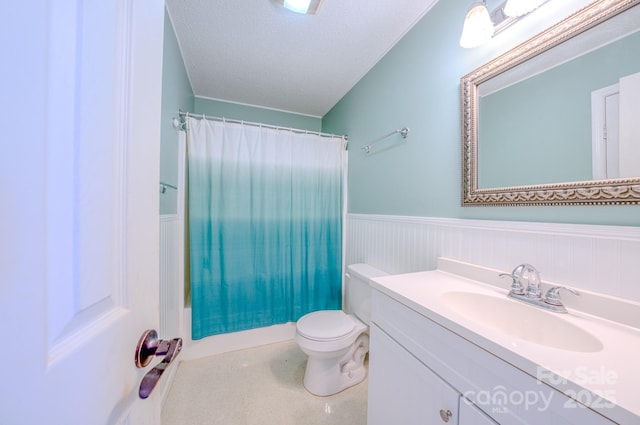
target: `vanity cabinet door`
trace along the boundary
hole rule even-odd
[[[411,425],[458,424],[458,412],[459,394],[445,382],[373,323],[372,323],[370,339],[368,419],[368,425],[385,425],[394,424]]]
[[[472,403],[466,399],[462,396],[460,396],[459,409],[459,425],[498,425],[498,423],[492,419]]]

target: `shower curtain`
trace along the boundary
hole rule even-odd
[[[190,255],[192,310],[192,338],[197,339],[216,334],[232,332],[294,321],[310,311],[341,308],[343,140],[258,126],[191,118],[187,118]]]

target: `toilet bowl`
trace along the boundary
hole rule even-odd
[[[371,278],[387,274],[366,264],[355,264],[347,267],[345,283],[346,305],[348,314],[340,310],[325,310],[308,313],[297,321],[295,339],[302,351],[308,356],[304,379],[304,386],[310,393],[320,396],[332,395],[363,381],[366,376],[365,357],[369,349],[369,329],[371,305],[371,293],[369,282]]]

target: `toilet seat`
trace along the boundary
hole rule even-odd
[[[341,339],[355,330],[355,324],[352,318],[340,310],[325,310],[308,313],[297,321],[297,332],[305,338],[316,341],[333,341]]]

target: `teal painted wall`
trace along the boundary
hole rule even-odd
[[[173,185],[177,185],[178,147],[178,135],[172,124],[172,117],[178,117],[178,110],[191,111],[194,107],[194,94],[190,84],[174,30],[168,14],[165,9],[162,98],[161,117],[161,151],[160,180]],[[168,189],[166,193],[160,195],[160,214],[175,214],[177,210],[177,195],[175,190]]]
[[[315,117],[287,112],[216,100],[199,97],[195,97],[195,101],[194,112],[207,115],[267,124],[313,131],[320,131],[322,126],[322,121],[320,117]]]
[[[461,141],[460,78],[499,54],[503,53],[586,3],[580,0],[547,3],[539,10],[498,35],[486,45],[470,50],[461,48],[458,43],[463,20],[470,2],[466,0],[441,0],[323,119],[323,131],[349,135],[349,212],[356,213],[526,221],[627,225],[640,226],[640,206],[461,207]],[[396,134],[384,137],[404,125],[412,129],[407,139],[403,140]],[[377,141],[370,155],[366,155],[359,147]],[[490,2],[490,8],[497,6],[498,1]]]

